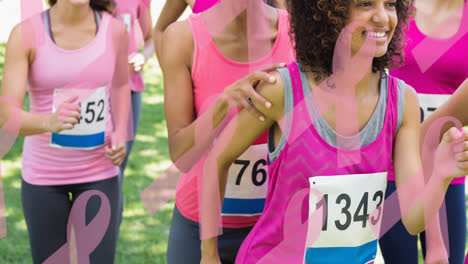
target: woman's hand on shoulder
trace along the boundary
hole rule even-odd
[[[273,90],[267,88],[268,85],[275,86],[280,79],[278,73],[270,73],[278,68],[285,67],[286,63],[276,63],[267,66],[260,70],[251,73],[225,88],[223,92],[236,102],[237,107],[243,107],[254,116],[263,121],[265,120],[265,117],[260,110],[266,110],[272,107],[272,103],[259,93],[260,90],[272,96],[275,96]],[[259,90],[256,90],[257,86]]]

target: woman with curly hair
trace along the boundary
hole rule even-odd
[[[95,246],[89,256],[89,263],[113,263],[115,254],[119,196],[118,177],[118,168],[125,156],[125,143],[130,95],[128,62],[128,35],[123,24],[111,16],[115,2],[111,0],[49,0],[50,8],[22,22],[13,29],[8,40],[1,94],[15,99],[21,106],[27,90],[30,98],[30,111],[21,111],[21,125],[19,134],[25,137],[23,149],[21,194],[24,214],[29,236],[33,263],[44,263],[48,258],[50,263],[66,263],[61,260],[52,261],[49,257],[62,256],[59,249],[68,247],[67,227],[69,223],[72,208],[80,204],[80,196],[85,192],[98,193],[101,199],[95,195],[91,196],[82,212],[77,212],[84,226],[97,221],[106,222],[105,218],[109,217],[104,229],[99,226],[93,233],[77,233],[77,245]],[[6,118],[5,104],[1,104],[0,123]],[[105,207],[108,215],[99,214]]]
[[[278,82],[260,84],[256,90],[273,104],[270,108],[254,103],[266,118],[263,122],[243,110],[229,123],[216,142],[228,142],[206,158],[213,164],[214,181],[219,182],[219,193],[210,181],[202,186],[206,201],[223,198],[229,165],[261,134],[269,129],[268,145],[269,149],[268,162],[269,183],[264,212],[243,243],[235,263],[372,263],[375,258],[382,214],[381,213],[388,173],[393,166],[404,223],[410,233],[416,234],[425,229],[425,220],[435,215],[450,181],[465,174],[461,152],[468,154],[462,146],[452,150],[458,154],[453,160],[460,168],[433,173],[429,181],[424,185],[419,146],[419,108],[415,91],[403,82],[385,73],[385,69],[394,67],[394,57],[401,58],[403,34],[402,28],[408,18],[409,0],[289,0],[288,5],[291,23],[291,33],[294,37],[297,61],[273,73]],[[216,237],[202,240],[202,263],[216,263],[218,259],[216,253],[217,244]],[[453,128],[445,134],[440,146],[442,150],[449,144],[464,144],[464,136],[459,130]],[[210,206],[210,215],[214,217],[215,206]],[[348,52],[355,57],[348,61]],[[349,38],[348,45],[343,39]]]

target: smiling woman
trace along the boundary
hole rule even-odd
[[[297,61],[302,65],[319,74],[330,75],[332,72],[332,65],[335,43],[339,35],[351,18],[357,14],[364,15],[371,15],[378,1],[350,0],[351,1],[333,0],[319,0],[313,5],[299,1],[288,1],[291,18],[291,26],[292,32],[295,37]],[[384,71],[386,67],[390,68],[401,62],[403,58],[402,50],[404,46],[404,29],[407,24],[406,22],[410,15],[409,8],[413,0],[393,0],[391,1],[385,1],[385,6],[380,7],[391,14],[387,17],[374,16],[372,20],[392,20],[387,37],[387,45],[384,53],[374,59],[372,67],[372,71]],[[381,32],[379,28],[380,23],[375,23],[376,28],[376,32]],[[363,42],[357,45],[361,46]]]

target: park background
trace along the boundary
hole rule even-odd
[[[163,86],[162,75],[156,58],[154,55],[144,67],[144,78],[146,89],[143,93],[143,106],[140,127],[129,160],[125,175],[123,190],[125,207],[117,249],[115,263],[152,263],[161,264],[166,263],[166,251],[171,217],[174,204],[173,199],[154,215],[150,217],[140,197],[140,192],[150,185],[155,178],[171,165],[168,152],[167,133],[163,105]],[[30,252],[28,236],[21,203],[21,165],[23,137],[18,137],[14,145],[7,155],[1,161],[1,179],[3,183],[7,220],[7,237],[0,239],[0,263],[32,263]],[[5,47],[10,31],[21,19],[20,1],[37,1],[35,0],[0,0],[0,84],[3,74]],[[164,4],[165,0],[152,0],[151,11],[154,26]],[[191,12],[189,7],[179,20],[186,19]],[[29,103],[27,95],[22,109],[28,110]],[[382,257],[378,254],[375,264],[383,263]],[[419,263],[423,263],[421,256]],[[48,6],[44,3],[44,9]]]

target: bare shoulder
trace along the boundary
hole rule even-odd
[[[11,31],[9,36],[8,43],[9,43],[13,44],[11,45],[17,47],[22,47],[26,50],[27,50],[34,47],[34,41],[35,43],[34,34],[34,30],[33,28],[30,20],[27,20],[22,22],[15,25]]]
[[[406,106],[413,107],[419,107],[419,105],[417,93],[413,87],[407,84],[404,85],[406,85],[405,90],[405,109],[406,107]]]
[[[20,24],[16,24],[11,31],[8,39],[8,43],[10,46],[10,44],[14,47],[19,47],[24,46],[22,42],[23,37],[22,36],[22,30],[26,29],[28,27],[21,24],[23,23],[18,23]]]
[[[404,85],[406,85],[405,90],[405,97],[402,123],[402,127],[406,127],[407,124],[417,125],[419,128],[420,122],[420,117],[421,113],[420,111],[417,93],[414,89],[414,88],[407,84]]]
[[[168,28],[164,31],[163,36],[163,41],[170,42],[173,44],[178,45],[192,46],[193,48],[193,39],[191,29],[188,21],[186,20],[184,21],[179,21],[175,22],[168,26]]]
[[[6,48],[8,53],[9,53],[16,58],[27,57],[30,64],[34,60],[35,50],[35,44],[36,40],[35,37],[34,30],[30,21],[26,20],[14,26],[10,33],[7,44]]]
[[[162,44],[163,56],[162,60],[165,61],[165,58],[169,60],[183,61],[189,67],[191,68],[194,45],[191,29],[188,21],[179,21],[170,25],[164,32],[162,38]]]
[[[267,108],[263,105],[257,104],[255,106],[258,110],[266,116],[274,120],[279,120],[283,117],[284,113],[284,83],[282,77],[278,71],[274,71],[270,73],[275,79],[275,83],[270,83],[262,82],[257,86],[256,91],[261,95],[267,99],[272,104],[271,108]]]

